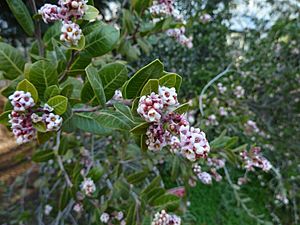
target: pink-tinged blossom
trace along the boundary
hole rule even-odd
[[[180,27],[182,28],[176,28],[167,30],[166,32],[167,36],[169,36],[175,38],[181,45],[186,47],[190,49],[191,48],[193,47],[193,43],[192,42],[193,38],[191,37],[187,37],[185,34],[185,27]]]
[[[80,186],[81,190],[85,193],[85,195],[89,196],[93,196],[91,195],[96,191],[96,187],[93,180],[90,178],[85,178],[83,182],[82,182]]]
[[[11,124],[11,128],[14,135],[16,139],[17,144],[21,144],[29,142],[33,140],[36,134],[36,131],[34,127],[33,126],[30,114],[26,113],[27,114],[22,114],[18,112],[12,111],[10,115],[9,116],[9,123]]]
[[[63,10],[65,18],[65,20],[70,20],[73,18],[77,19],[81,19],[85,13],[85,12],[87,8],[87,0],[59,0],[58,4],[60,5]]]
[[[163,108],[163,103],[161,97],[153,92],[151,94],[147,96],[143,96],[140,98],[138,107],[137,112],[148,122],[159,122],[161,118],[161,111]]]
[[[28,109],[29,109],[36,105],[35,104],[34,100],[32,97],[30,92],[19,91],[15,91],[12,95],[9,96],[9,100],[10,100],[13,107],[14,107],[14,111],[19,112],[23,112]]]
[[[254,121],[250,120],[248,120],[245,124],[245,126],[244,124],[247,133],[258,133],[260,132],[259,128],[258,128],[256,123]]]
[[[62,24],[63,24],[61,30],[62,34],[61,32],[60,40],[65,42],[70,45],[78,45],[78,43],[80,39],[82,34],[82,30],[80,29],[79,25],[71,21],[63,21]]]
[[[224,94],[226,92],[227,88],[228,87],[223,86],[223,84],[221,83],[219,83],[217,84],[218,90],[221,94]]]
[[[181,218],[173,214],[169,214],[164,210],[160,211],[162,212],[158,212],[155,214],[153,219],[151,225],[180,225],[181,223]]]
[[[202,173],[197,174],[198,179],[204,184],[211,184],[212,182],[212,177],[209,173],[205,172],[200,172]]]
[[[48,4],[44,4],[38,11],[38,12],[42,17],[44,22],[47,23],[55,22],[56,21],[62,19],[61,8],[56,5]]]
[[[164,87],[159,87],[159,94],[162,100],[164,108],[166,108],[178,106],[179,103],[178,102],[176,90],[174,87],[170,88],[163,86]]]
[[[73,208],[73,210],[77,213],[81,213],[83,210],[83,205],[80,203],[76,203]]]
[[[158,151],[162,149],[166,144],[165,136],[163,128],[161,124],[155,124],[155,123],[150,125],[146,133],[147,137],[146,144],[147,145],[149,150],[154,151]]]
[[[103,223],[108,223],[109,219],[110,219],[110,215],[107,213],[106,212],[102,213],[102,215],[100,217],[100,221]]]
[[[51,113],[49,114],[45,114],[44,113],[43,118],[46,124],[46,127],[47,131],[58,131],[60,128],[62,124],[62,120],[64,119],[58,115],[53,114],[55,113]]]
[[[272,167],[271,163],[264,157],[261,154],[261,149],[258,147],[252,147],[249,152],[245,151],[241,152],[240,155],[244,163],[244,167],[249,171],[253,171],[254,169],[254,167],[261,168],[263,171],[268,172]]]

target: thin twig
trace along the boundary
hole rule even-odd
[[[79,52],[79,51],[72,50],[70,58],[68,62],[67,61],[66,69],[60,74],[59,78],[59,82],[61,82],[65,80],[66,76],[69,71],[71,66]]]
[[[44,47],[42,40],[42,36],[41,27],[40,19],[36,19],[38,20],[35,20],[35,36],[37,41],[39,53],[39,56],[44,57],[45,54]],[[37,15],[37,8],[35,2],[35,0],[30,0],[30,2],[32,9],[35,15],[36,13]]]
[[[101,106],[96,106],[94,107],[80,108],[76,108],[72,110],[74,112],[72,113],[87,112],[93,112],[97,111],[101,109]],[[128,106],[131,106],[132,105],[132,101],[130,100],[125,100],[121,101],[109,101],[106,103],[106,107],[111,107],[115,104],[113,103],[119,102],[124,104]]]
[[[201,115],[204,116],[203,105],[203,96],[206,90],[216,81],[223,76],[228,73],[230,69],[232,64],[230,64],[223,72],[219,74],[207,83],[202,90],[200,95],[199,98],[199,104]]]
[[[264,224],[265,222],[252,213],[243,201],[240,196],[235,185],[233,183],[230,176],[228,171],[226,167],[227,166],[224,166],[224,170],[226,178],[230,186],[232,187],[233,191],[233,192],[238,203],[244,210],[248,215],[250,217],[254,219],[260,224]]]
[[[57,133],[56,142],[56,146],[54,147],[54,151],[59,165],[60,169],[62,172],[65,178],[66,182],[69,187],[72,187],[73,185],[64,167],[61,156],[58,153],[58,151],[60,143],[60,139],[61,131],[58,131]]]

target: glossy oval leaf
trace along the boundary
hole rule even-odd
[[[153,92],[156,93],[158,93],[159,85],[159,80],[157,79],[150,79],[145,85],[142,90],[140,96],[149,95]]]
[[[25,61],[22,55],[18,50],[11,46],[5,43],[0,43],[0,70],[3,71],[6,78],[12,80],[18,77],[19,75],[23,74],[24,64],[25,66]]]
[[[106,101],[105,93],[104,90],[102,82],[100,76],[99,76],[96,68],[91,65],[90,65],[85,69],[90,85],[91,85],[94,92],[99,102],[102,107],[105,107]]]
[[[176,91],[178,92],[180,88],[182,81],[182,77],[180,75],[173,73],[167,73],[167,74],[160,78],[159,81],[160,86],[165,86],[171,88],[171,87],[175,87]]]
[[[32,97],[33,98],[35,103],[37,103],[38,99],[38,94],[37,90],[33,84],[26,79],[25,79],[19,83],[17,87],[17,90],[21,91],[21,90],[25,92],[30,92]]]
[[[51,98],[47,101],[47,104],[53,108],[55,113],[58,115],[61,115],[67,110],[68,100],[67,98],[61,95],[56,95],[58,96],[55,96]]]
[[[36,87],[40,97],[44,97],[44,93],[46,89],[47,88],[58,83],[58,79],[57,72],[55,66],[51,63],[47,61],[43,60],[36,61],[38,62],[33,63],[30,69],[29,74],[29,81]]]
[[[33,36],[34,32],[34,24],[30,14],[26,6],[23,2],[22,0],[6,0],[7,3],[13,14],[23,29],[29,36]]]
[[[163,73],[163,64],[157,59],[149,64],[142,68],[133,75],[127,83],[125,91],[123,92],[125,95],[124,97],[128,99],[134,98],[140,94],[144,86],[150,78],[151,79],[159,79]]]

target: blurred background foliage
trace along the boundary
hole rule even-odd
[[[154,59],[159,58],[163,61],[168,71],[174,71],[184,77],[181,93],[181,97],[192,101],[194,122],[200,124],[210,137],[217,136],[224,130],[234,136],[238,136],[240,143],[255,143],[262,148],[264,153],[276,168],[280,169],[284,187],[287,191],[289,203],[285,205],[277,201],[273,189],[275,180],[270,175],[258,176],[250,176],[251,184],[246,187],[242,187],[240,191],[251,199],[250,206],[255,210],[255,214],[264,214],[267,219],[272,221],[276,224],[299,224],[300,180],[300,75],[299,67],[300,59],[300,23],[299,10],[300,4],[295,0],[208,0],[189,1],[177,0],[177,4],[188,21],[186,29],[188,34],[193,36],[194,47],[190,49],[184,48],[163,34],[150,37],[149,41],[152,45],[152,49],[148,54],[140,53],[139,57],[131,62],[132,68],[138,68]],[[191,200],[190,211],[200,224],[257,224],[255,219],[250,218],[244,210],[238,207],[232,190],[228,183],[224,182],[213,186],[198,185],[191,193]],[[0,30],[1,37],[15,46],[22,48],[28,48],[30,43],[10,12],[5,1],[0,1]],[[229,72],[209,87],[205,94],[204,104],[205,104],[203,117],[199,111],[198,98],[203,87],[218,74],[225,70],[230,65]],[[245,133],[244,123],[250,119],[254,121],[262,132],[250,135]],[[104,14],[111,9],[109,1],[94,0],[96,6]],[[237,99],[232,92],[236,86],[241,86],[246,90],[243,98]],[[218,126],[204,124],[212,113],[217,116]],[[218,111],[221,106],[230,109],[230,114],[225,117],[219,116]],[[227,92],[223,95],[218,92],[217,83],[221,82],[227,88]],[[239,171],[231,171],[234,181],[241,175]],[[47,1],[36,1],[38,6]],[[124,6],[127,1],[120,1]],[[205,19],[204,15],[210,15]]]

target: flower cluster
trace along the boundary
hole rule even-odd
[[[175,106],[178,106],[177,94],[175,88],[159,87],[159,94],[155,94],[154,92],[147,96],[142,96],[140,99],[137,111],[147,122],[152,122],[149,127],[146,133],[147,138],[146,143],[150,151],[158,151],[166,146],[170,147],[171,152],[182,155],[190,161],[194,161],[200,158],[206,158],[210,148],[204,132],[200,131],[198,128],[190,127],[189,123],[183,115],[173,112]]]
[[[125,216],[124,218],[124,213],[121,211],[117,212],[113,212],[111,215],[106,212],[102,213],[100,217],[100,221],[103,223],[107,224],[107,223],[111,224],[115,224],[116,223],[114,222],[118,222],[118,224],[122,225],[126,225]],[[113,221],[114,223],[112,223]]]
[[[151,225],[180,225],[181,223],[181,218],[173,214],[169,214],[164,210],[160,211],[162,212],[158,212],[155,214],[153,219]]]
[[[89,196],[93,196],[91,195],[96,191],[96,187],[93,180],[90,178],[85,178],[81,184],[80,186],[82,191],[86,194],[85,195]]]
[[[18,144],[27,143],[34,139],[36,135],[36,130],[34,127],[34,123],[43,123],[46,127],[46,131],[55,131],[59,130],[62,124],[62,118],[59,116],[52,113],[53,109],[46,104],[43,108],[39,108],[34,110],[35,103],[32,97],[30,92],[19,91],[15,91],[9,98],[10,102],[13,107],[13,111],[9,115],[9,123],[11,124],[11,128],[14,135]],[[42,116],[40,116],[34,112],[42,113]]]
[[[245,91],[245,89],[241,86],[237,86],[234,90],[234,95],[238,98],[240,98],[244,97]]]
[[[222,179],[222,177],[217,171],[225,166],[225,160],[221,159],[213,158],[208,158],[207,161],[207,166],[211,167],[210,168],[209,172],[202,171],[202,169],[200,165],[196,164],[193,167],[193,171],[194,173],[200,181],[204,184],[211,184],[212,182],[212,178],[216,179],[215,180],[215,181],[220,182]]]
[[[193,45],[192,40],[193,40],[192,36],[188,37],[185,34],[185,27],[181,27],[181,28],[168,29],[166,32],[167,35],[174,38],[182,45],[190,49],[194,46]]]
[[[246,132],[247,133],[259,133],[260,130],[259,129],[257,126],[257,125],[254,121],[250,120],[249,120],[244,124]]]
[[[153,3],[153,4],[149,9],[150,13],[155,16],[171,16],[174,11],[174,4],[173,0],[154,0]]]
[[[222,83],[219,83],[217,84],[218,90],[220,93],[220,94],[224,94],[226,92],[227,88],[225,85],[224,87]]]
[[[60,40],[65,42],[71,45],[78,45],[78,41],[80,40],[82,34],[82,30],[80,29],[79,25],[72,21],[82,18],[87,8],[87,0],[59,0],[58,2],[59,6],[56,5],[46,4],[40,8],[38,12],[42,17],[45,23],[54,22],[60,20],[62,21],[62,24]]]
[[[245,151],[241,152],[240,154],[243,161],[245,165],[244,165],[247,170],[250,171],[254,171],[254,167],[261,168],[263,171],[268,172],[272,167],[271,163],[264,157],[261,154],[261,148],[259,147],[252,147],[249,152]]]

